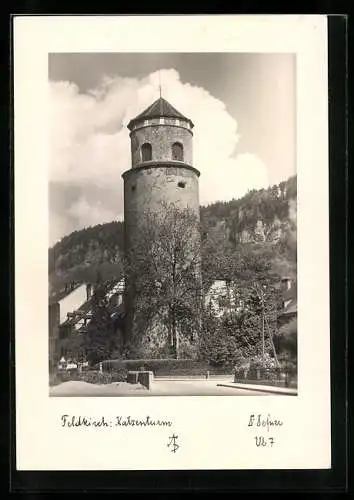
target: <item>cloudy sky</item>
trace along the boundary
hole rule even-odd
[[[277,183],[295,174],[296,164],[295,147],[295,57],[290,54],[245,54],[239,53],[171,54],[87,54],[49,54],[49,76],[51,103],[51,146],[49,172],[50,225],[50,241],[51,245],[70,232],[99,223],[123,219],[123,181],[120,174],[130,167],[129,132],[126,127],[128,121],[159,97],[159,74],[161,79],[163,97],[194,122],[194,166],[200,170],[200,201],[203,205],[218,201],[241,197],[248,191]]]

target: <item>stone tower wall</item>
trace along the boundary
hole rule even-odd
[[[183,161],[189,165],[193,165],[192,144],[193,136],[191,130],[181,126],[161,124],[154,125],[145,126],[136,129],[131,132],[131,146],[132,166],[133,168],[140,165],[142,161],[141,150],[141,146],[145,143],[151,144],[152,148],[152,161],[169,161],[173,160],[172,155],[172,143],[179,142],[183,145],[184,155]]]
[[[183,209],[189,208],[196,216],[199,221],[199,184],[198,173],[195,169],[184,166],[168,165],[153,165],[127,171],[124,175],[124,217],[125,233],[126,251],[130,251],[131,246],[136,239],[139,238],[139,227],[144,221],[144,214],[161,212],[164,204],[173,204],[176,208]]]
[[[140,121],[132,125],[131,138],[131,148],[132,168],[123,173],[124,185],[124,208],[125,250],[130,259],[134,259],[134,249],[139,247],[139,242],[143,234],[141,228],[148,215],[152,213],[159,214],[164,210],[164,206],[170,204],[179,209],[191,209],[199,222],[199,171],[193,167],[193,135],[190,121],[170,118],[154,118]],[[126,321],[126,340],[135,344],[135,339],[139,338],[135,331],[135,291],[138,284],[140,290],[144,291],[144,284],[135,282],[126,283],[125,299]],[[161,331],[162,325],[157,325],[153,332],[145,332],[142,341],[138,340],[139,345],[146,345],[143,351],[149,353],[149,346],[161,342],[166,342],[166,334]],[[183,158],[177,159],[173,157],[173,143],[180,143],[183,147]],[[146,143],[151,144],[151,159],[143,158],[142,147]],[[196,241],[199,246],[200,235],[198,227],[191,230],[196,237]]]

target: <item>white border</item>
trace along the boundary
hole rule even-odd
[[[327,21],[325,16],[227,16],[39,17],[18,17],[14,20],[15,185],[16,394],[17,468],[22,470],[199,469],[327,468],[331,465],[329,343],[328,210]],[[205,52],[293,52],[297,54],[297,163],[298,183],[299,397],[252,397],[70,398],[48,398],[47,275],[48,208],[47,197],[47,141],[48,52],[91,52],[152,51]],[[162,429],[63,429],[60,425],[61,413],[96,416],[133,415],[172,419],[181,446],[177,453],[171,453],[166,446],[171,431]],[[277,443],[271,448],[255,448],[253,433],[247,428],[249,414],[263,412],[284,420],[284,425],[275,437]]]

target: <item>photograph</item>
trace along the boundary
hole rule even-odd
[[[331,468],[331,363],[329,251],[329,150],[327,16],[295,15],[200,15],[118,16],[17,16],[14,32],[14,146],[15,288],[16,468],[20,471],[146,471],[325,469]]]
[[[48,387],[50,397],[244,396],[298,396],[297,263],[297,110],[296,106],[297,56],[290,52],[48,52],[48,328]]]

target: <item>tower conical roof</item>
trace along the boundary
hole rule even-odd
[[[131,120],[128,125],[128,128],[131,129],[136,122],[142,120],[162,117],[182,119],[188,121],[192,127],[194,126],[191,120],[186,117],[177,110],[167,101],[161,97],[153,103],[141,113]]]

